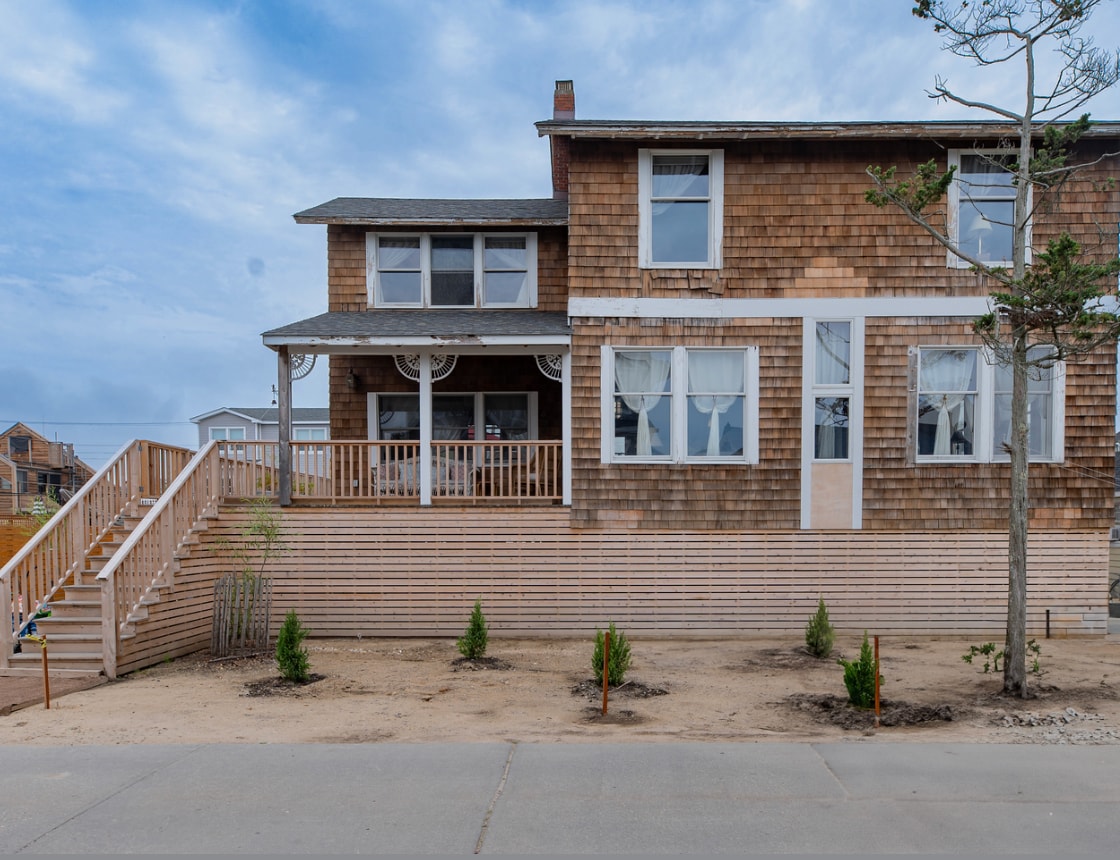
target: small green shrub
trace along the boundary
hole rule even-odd
[[[1000,664],[1004,657],[1006,652],[1002,649],[997,650],[995,643],[989,642],[980,646],[972,645],[967,653],[962,656],[962,660],[967,663],[972,664],[974,658],[978,656],[983,657],[984,661],[982,667],[983,673],[1000,672]],[[1036,640],[1032,639],[1026,643],[1028,670],[1033,674],[1039,676],[1043,675],[1039,660],[1041,649]]]
[[[487,648],[488,632],[488,626],[481,609],[480,599],[475,602],[464,636],[457,640],[457,646],[460,653],[467,659],[473,660],[484,656]]]
[[[876,680],[879,668],[865,630],[861,646],[859,660],[850,662],[840,658],[837,662],[844,667],[844,682],[848,692],[851,704],[861,708],[871,708],[874,704]],[[879,682],[882,683],[882,679],[879,675]]]
[[[308,632],[302,625],[295,611],[291,609],[287,614],[278,636],[276,657],[281,676],[288,681],[298,683],[305,683],[310,677],[307,650],[301,645]]]
[[[610,622],[608,628],[610,635],[610,648],[607,660],[608,686],[617,686],[623,682],[625,674],[631,663],[631,651],[630,646],[624,634],[617,632],[614,622]],[[603,675],[604,651],[605,639],[603,631],[597,629],[592,661],[592,666],[596,678],[600,683]]]
[[[805,631],[805,640],[808,652],[818,658],[827,658],[831,653],[833,648],[835,635],[834,629],[829,620],[827,609],[822,596],[815,614],[810,618]]]

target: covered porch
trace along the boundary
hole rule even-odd
[[[295,502],[342,504],[362,503],[428,505],[450,503],[570,504],[571,418],[570,330],[565,314],[522,310],[382,310],[328,313],[265,333],[262,340],[278,354],[279,441],[275,443],[228,443],[225,456],[245,465],[236,471],[245,486],[230,490],[245,495],[276,494],[283,505]],[[330,363],[331,441],[293,439],[291,424],[291,371],[298,355],[326,355]]]

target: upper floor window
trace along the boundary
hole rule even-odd
[[[639,150],[639,262],[644,268],[720,268],[721,262],[723,207],[723,150]]]
[[[10,456],[15,455],[30,455],[31,449],[31,437],[26,435],[13,435],[8,438],[8,452]]]
[[[650,461],[681,462],[757,462],[758,366],[757,348],[733,349],[674,348],[666,349],[604,349],[603,462]]]
[[[1009,367],[990,364],[977,348],[936,347],[919,349],[917,408],[917,453],[919,461],[997,461],[1009,459],[1012,374]],[[1061,458],[1063,397],[1060,366],[1029,369],[1028,392],[1028,442],[1030,460],[1055,461]],[[1031,358],[1041,358],[1045,347],[1031,347]]]
[[[367,235],[367,282],[371,304],[378,307],[532,307],[536,305],[536,234],[371,234]]]
[[[211,427],[209,430],[209,438],[213,441],[244,441],[246,437],[245,427]]]
[[[949,165],[956,167],[955,180],[949,188],[950,236],[963,251],[987,265],[1012,266],[1012,244],[1016,190],[1012,168],[1014,156],[992,150],[949,150]],[[949,265],[956,267],[969,267],[970,263],[950,252]],[[1029,250],[1029,225],[1026,245]]]

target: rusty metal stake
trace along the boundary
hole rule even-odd
[[[49,663],[48,658],[47,638],[45,634],[41,636],[35,635],[30,635],[23,638],[37,642],[41,648],[44,689],[45,709],[50,709]]]
[[[603,671],[602,684],[603,692],[602,715],[606,716],[608,712],[608,693],[609,671],[610,637],[611,636],[609,629],[604,635],[603,664]]]
[[[877,729],[880,725],[880,678],[879,665],[879,635],[874,635],[874,655],[875,677],[875,726]]]

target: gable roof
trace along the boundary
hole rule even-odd
[[[549,199],[426,199],[358,198],[342,197],[297,213],[293,217],[298,224],[336,224],[409,226],[565,226],[568,220],[568,201]]]
[[[256,424],[277,424],[279,420],[279,411],[277,407],[258,408],[254,407],[222,407],[189,419],[195,424],[223,413],[232,414]],[[292,423],[304,423],[329,424],[329,408],[314,408],[292,408]]]

